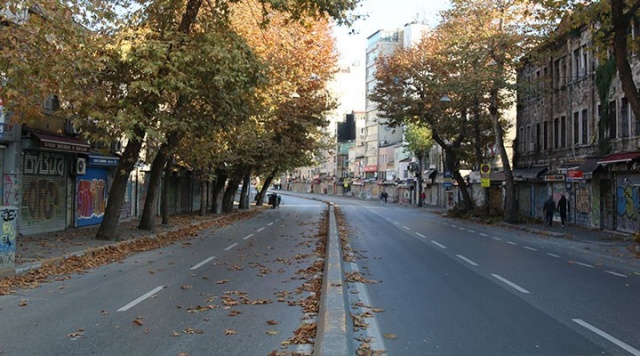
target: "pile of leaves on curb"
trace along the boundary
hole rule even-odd
[[[51,276],[58,280],[69,274],[82,273],[90,269],[122,260],[132,254],[159,248],[195,237],[202,230],[214,227],[223,227],[241,220],[245,220],[259,213],[258,209],[221,216],[217,216],[202,220],[194,224],[192,216],[173,219],[172,223],[174,227],[171,231],[155,236],[142,236],[110,245],[81,256],[72,256],[65,259],[59,264],[45,266],[21,275],[16,275],[0,278],[0,295],[7,295],[13,293],[15,288],[35,288],[41,283],[48,282]]]

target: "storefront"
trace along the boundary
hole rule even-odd
[[[100,224],[102,221],[105,211],[110,177],[109,173],[118,165],[119,157],[108,157],[89,155],[86,164],[86,171],[81,168],[82,158],[78,159],[81,164],[77,166],[76,185],[75,226],[79,227]]]
[[[37,132],[31,132],[29,136],[25,139],[21,165],[22,180],[20,186],[20,194],[21,198],[19,228],[20,233],[26,235],[37,233],[64,230],[67,226],[72,200],[70,175],[75,166],[78,153],[87,154],[89,150],[89,145],[82,141],[77,139]]]
[[[611,179],[602,184],[601,198],[604,216],[603,228],[607,229],[611,227],[619,231],[631,233],[635,233],[640,230],[640,152],[632,152],[628,153],[614,154],[600,159],[597,163],[604,166]]]

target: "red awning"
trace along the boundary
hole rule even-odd
[[[39,132],[31,132],[31,135],[37,138],[40,142],[40,148],[55,151],[77,153],[89,153],[90,149],[90,145],[86,141],[66,136],[61,136]]]
[[[629,162],[636,159],[640,158],[640,152],[630,152],[626,153],[623,153],[613,154],[603,158],[598,161],[597,160],[597,164],[602,165],[610,164],[614,163]]]

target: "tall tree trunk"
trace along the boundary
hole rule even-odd
[[[199,215],[202,216],[206,216],[207,212],[207,208],[208,188],[208,182],[204,181],[200,181],[200,191],[201,189],[200,198],[200,204]]]
[[[640,118],[640,97],[634,79],[631,67],[629,62],[628,43],[628,31],[631,21],[634,17],[630,16],[630,14],[634,15],[639,5],[637,1],[633,4],[633,8],[624,13],[624,7],[625,1],[621,0],[611,0],[611,18],[613,29],[613,44],[615,61],[621,83],[622,88],[636,118]]]
[[[161,207],[162,225],[169,225],[169,193],[171,185],[171,175],[173,167],[173,160],[169,159],[165,167],[165,183],[162,188]],[[176,187],[176,189],[179,189],[179,183]]]
[[[512,223],[516,221],[517,217],[517,202],[515,198],[515,187],[511,168],[508,155],[505,148],[504,141],[504,135],[503,128],[499,121],[500,115],[498,101],[499,89],[495,83],[493,88],[490,90],[490,105],[489,110],[492,117],[492,121],[496,140],[495,145],[500,155],[505,177],[505,218],[506,222]],[[502,68],[501,64],[498,65]]]
[[[225,184],[227,179],[227,175],[222,170],[218,170],[216,174],[216,178],[213,185],[212,200],[212,205],[211,212],[214,214],[222,214],[222,198]]]
[[[237,192],[240,183],[240,179],[236,177],[230,179],[226,188],[224,192],[222,203],[222,212],[226,214],[233,212],[234,202],[234,198]]]
[[[276,170],[273,170],[265,180],[263,184],[263,187],[259,193],[256,205],[261,207],[264,203],[264,199],[269,186],[270,186],[275,177]]]
[[[138,228],[142,230],[153,231],[155,228],[155,220],[157,213],[156,209],[161,187],[162,178],[162,174],[169,159],[172,150],[178,140],[176,132],[173,132],[168,135],[166,142],[161,145],[151,165],[149,185],[147,194],[140,223]],[[165,181],[165,185],[167,185],[169,181]]]
[[[135,164],[138,160],[145,134],[144,128],[136,127],[134,131],[135,137],[128,141],[118,165],[111,187],[109,190],[108,198],[104,216],[96,235],[97,239],[102,240],[115,241],[119,239],[119,231],[118,227],[123,205],[129,177],[134,168]]]
[[[474,150],[476,162],[474,170],[479,170],[480,166],[483,162],[483,156],[481,143],[481,139],[482,135],[480,127],[480,122],[481,118],[479,97],[475,97],[474,100],[473,116],[474,118],[474,139],[475,143],[474,146]]]
[[[243,210],[249,209],[250,205],[250,192],[251,174],[251,170],[247,170],[249,171],[243,176],[243,184],[240,196],[240,201],[239,208]]]

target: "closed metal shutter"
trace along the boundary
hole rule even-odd
[[[60,154],[41,152],[26,152],[23,167],[21,194],[22,200],[20,210],[20,233],[26,235],[44,232],[65,230],[66,225],[66,191],[67,187],[66,180],[67,166],[64,155]],[[32,174],[34,173],[47,173],[45,174]]]
[[[66,222],[65,219],[66,205],[65,203],[66,191],[65,177],[45,176],[31,176],[23,175],[21,214],[21,219],[20,232],[25,235],[42,232],[55,231],[64,230]]]

